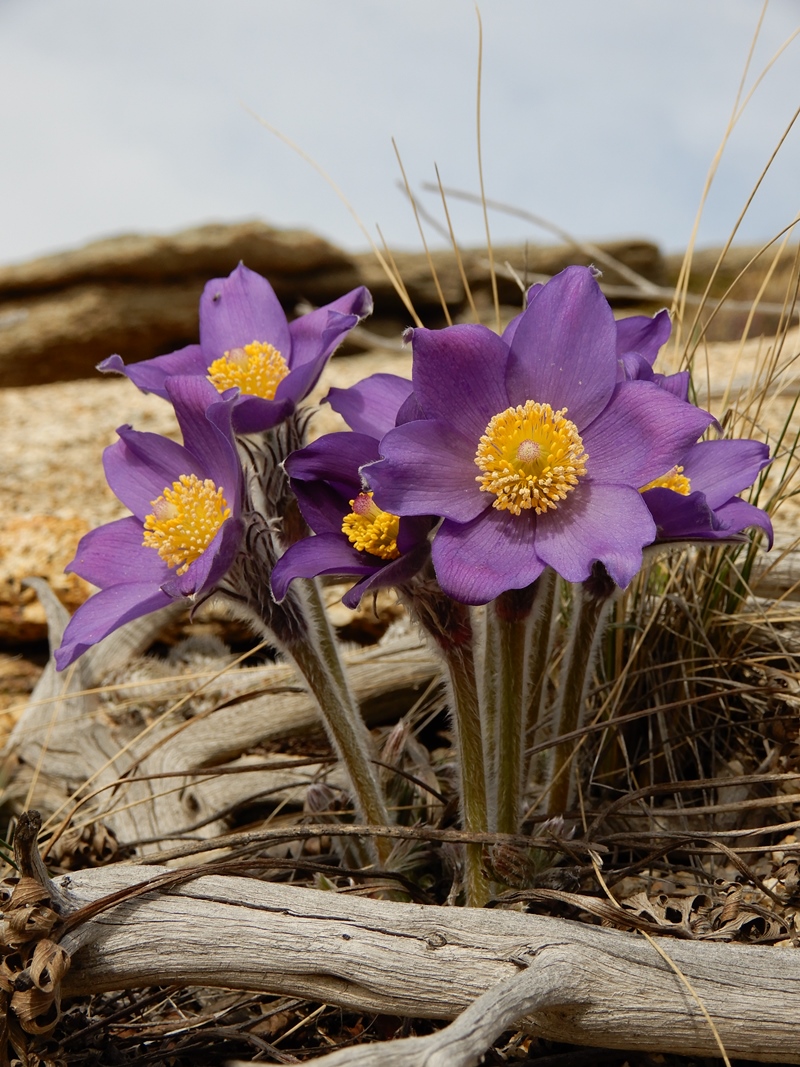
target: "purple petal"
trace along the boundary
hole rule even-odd
[[[359,485],[343,491],[339,485],[333,486],[326,481],[318,480],[305,482],[290,478],[290,484],[302,516],[310,529],[319,535],[330,533],[341,534],[344,517],[352,511],[351,502],[362,489]]]
[[[284,599],[292,581],[297,577],[310,578],[325,574],[333,574],[345,576],[356,575],[370,575],[381,566],[383,561],[364,552],[358,551],[343,533],[323,533],[300,541],[289,547],[273,568],[271,579],[273,595],[278,602]]]
[[[79,608],[66,627],[61,645],[54,653],[57,669],[62,671],[87,650],[123,624],[165,606],[171,602],[171,598],[148,582],[116,584],[95,594]]]
[[[684,495],[662,487],[658,487],[644,492],[642,497],[656,524],[658,541],[704,539],[710,539],[726,536],[718,532],[718,524],[714,514],[702,492],[694,492]]]
[[[688,401],[690,381],[690,371],[684,371],[669,375],[654,374],[654,379],[661,388],[671,393],[675,396],[684,401]]]
[[[632,316],[617,320],[617,338],[616,347],[618,359],[629,353],[637,353],[645,358],[652,368],[659,351],[669,338],[671,331],[671,323],[668,311],[664,309],[653,317],[645,316]]]
[[[534,544],[538,519],[531,510],[516,516],[507,511],[490,507],[484,514],[464,525],[446,520],[434,536],[432,548],[432,559],[438,580],[443,590],[454,599],[467,604],[486,604],[505,590],[523,588],[539,577],[545,563],[538,557]]]
[[[380,439],[387,432],[396,425],[398,412],[413,391],[413,382],[397,375],[386,373],[377,373],[363,379],[354,386],[347,388],[332,387],[325,399],[335,411],[341,415],[352,430]]]
[[[374,307],[373,299],[369,290],[362,285],[322,307],[320,310],[334,312],[345,315],[353,315],[362,320],[372,314]]]
[[[290,323],[289,328],[292,341],[290,369],[294,370],[314,359],[322,352],[328,357],[360,319],[371,313],[373,305],[369,291],[363,285],[331,303],[301,316]]]
[[[770,463],[769,447],[765,444],[751,439],[735,440],[722,439],[694,443],[680,461],[684,468],[684,474],[690,479],[691,489],[703,492],[711,508],[715,509],[753,484],[760,471]]]
[[[214,538],[203,553],[188,568],[182,575],[172,572],[160,588],[172,598],[195,597],[215,585],[227,572],[234,560],[242,541],[243,533],[243,524],[241,520],[232,516],[222,524]]]
[[[378,588],[391,586],[398,587],[407,584],[426,563],[430,555],[430,545],[426,542],[417,546],[397,559],[389,562],[379,569],[357,582],[342,598],[342,602],[351,609],[356,608],[364,595],[368,592]]]
[[[419,404],[416,397],[412,391],[408,397],[398,410],[396,421],[396,425],[399,426],[408,422],[424,420],[426,416]]]
[[[270,284],[262,277],[241,264],[227,278],[210,280],[205,287],[200,302],[200,341],[207,366],[230,350],[257,341],[273,345],[291,367],[291,338],[285,314]]]
[[[508,349],[502,340],[484,326],[469,324],[454,326],[439,330],[416,329],[411,332],[413,339],[413,387],[416,398],[427,417],[440,420],[461,432],[476,447],[492,416],[509,408],[509,402],[503,381]]]
[[[644,356],[639,353],[634,351],[625,353],[619,357],[619,362],[622,374],[618,375],[618,380],[640,380],[651,381],[654,379],[654,375],[651,364]]]
[[[343,431],[324,435],[305,447],[292,453],[285,462],[285,469],[291,478],[305,481],[324,480],[341,488],[343,493],[360,492],[362,484],[359,468],[365,464],[376,461],[379,457],[378,443],[374,437],[360,433]]]
[[[458,522],[467,522],[491,505],[491,501],[478,487],[477,477],[479,473],[474,461],[474,454],[461,436],[444,423],[436,421],[421,421],[406,424],[391,431],[382,438],[380,449],[383,459],[361,470],[374,492],[374,500],[382,509],[397,515],[433,515],[451,518]]]
[[[528,309],[535,298],[544,288],[544,283],[537,283],[528,288],[525,298],[525,309],[511,320],[504,329],[501,336],[505,344],[510,348],[518,327],[526,310]]]
[[[588,454],[587,473],[593,481],[625,483],[638,488],[663,475],[681,461],[687,450],[714,420],[710,414],[678,399],[652,382],[631,381],[619,384],[609,405],[581,434],[585,449]]]
[[[302,514],[309,526],[318,534],[331,532],[341,534],[343,517],[351,511],[350,503],[364,487],[359,467],[378,458],[377,443],[374,438],[354,433],[335,433],[325,435],[306,447],[295,452],[285,462],[285,467]]]
[[[208,364],[199,345],[194,344],[166,355],[134,363],[126,366],[119,355],[112,355],[98,365],[97,369],[105,373],[112,372],[122,373],[140,389],[168,399],[165,384],[168,377],[176,375],[207,375]]]
[[[207,477],[198,460],[182,446],[160,435],[132,430],[128,425],[117,429],[121,440],[103,450],[103,465],[109,486],[121,502],[142,522],[152,510],[152,501],[156,499],[183,474],[194,474],[201,478]]]
[[[292,369],[289,374],[280,381],[275,392],[275,399],[279,402],[291,401],[293,407],[300,403],[316,385],[328,361],[333,347],[323,345],[317,350],[312,359]]]
[[[175,377],[166,382],[166,388],[173,405],[183,436],[185,449],[195,456],[204,472],[203,477],[210,477],[217,487],[223,489],[228,503],[236,513],[239,509],[241,469],[231,427],[231,412],[236,401],[233,392],[226,393],[227,399],[223,399],[211,383],[200,377]]]
[[[400,518],[397,541],[398,550],[404,555],[420,544],[428,542],[428,537],[436,521],[430,516],[408,516]]]
[[[622,485],[595,485],[587,481],[560,503],[557,509],[539,517],[536,533],[536,550],[541,559],[569,582],[582,581],[589,577],[594,562],[598,560],[603,563],[614,581],[624,589],[642,566],[642,547],[653,542],[656,536],[656,526],[640,493],[631,487]]]
[[[290,398],[279,401],[266,399],[251,395],[245,394],[240,396],[236,402],[232,418],[234,430],[238,434],[244,434],[259,433],[273,428],[282,422],[291,414],[295,407],[294,401]]]
[[[768,548],[772,547],[774,538],[772,524],[766,513],[752,504],[737,497],[714,509],[722,532],[737,533],[751,527],[758,527],[766,533],[768,540]]]
[[[589,268],[569,267],[547,283],[523,315],[514,335],[508,362],[506,383],[511,405],[523,404],[528,400],[549,404],[556,410],[566,407],[571,421],[581,428],[597,416],[609,401],[617,378],[616,325],[611,310]]]
[[[131,515],[90,531],[79,542],[74,558],[64,570],[73,572],[102,589],[115,584],[151,582],[154,587],[159,587],[169,573],[169,569],[155,549],[143,545],[143,526],[140,520]]]

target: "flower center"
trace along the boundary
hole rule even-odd
[[[200,480],[195,474],[183,475],[169,487],[165,488],[162,495],[151,503],[154,512],[144,519],[144,546],[155,548],[168,567],[177,567],[177,574],[182,575],[203,553],[214,538],[222,525],[232,513],[224,497],[222,488],[218,488],[211,479]]]
[[[254,341],[246,346],[226,351],[222,357],[212,362],[208,369],[208,379],[220,393],[232,387],[239,387],[242,393],[270,400],[274,399],[278,385],[289,373],[289,368],[281,353],[270,344],[265,342]]]
[[[557,507],[557,502],[564,499],[586,472],[587,455],[575,424],[565,418],[567,408],[554,412],[551,406],[528,400],[524,405],[510,408],[493,417],[480,440],[474,462],[483,473],[476,478],[482,490],[497,495],[492,507],[519,515],[523,509],[533,509],[538,514]]]
[[[690,479],[683,474],[684,467],[675,465],[666,474],[648,483],[640,489],[641,494],[652,488],[665,488],[683,495],[689,495],[691,492],[691,484]]]
[[[399,558],[400,554],[397,545],[397,539],[399,527],[399,517],[378,508],[372,501],[372,492],[362,492],[349,502],[354,511],[343,518],[342,531],[357,550],[366,552],[386,561]]]

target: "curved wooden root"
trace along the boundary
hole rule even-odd
[[[57,884],[72,910],[96,902],[105,895],[160,878],[162,885],[100,912],[70,933],[75,949],[61,989],[64,996],[173,983],[234,987],[300,996],[361,1011],[460,1020],[440,1038],[442,1053],[433,1045],[404,1046],[415,1058],[402,1059],[404,1043],[395,1041],[397,1059],[382,1046],[380,1064],[470,1064],[504,1028],[519,1023],[535,1035],[589,1046],[719,1056],[719,1043],[700,1004],[706,1009],[729,1056],[772,1062],[800,1063],[796,1020],[800,1011],[800,954],[790,949],[659,939],[658,944],[689,984],[685,983],[652,944],[633,934],[548,917],[475,909],[452,909],[359,898],[234,877],[170,872],[174,878],[192,879],[166,887],[166,868],[118,864],[65,877]],[[374,1062],[348,1048],[348,1065]],[[330,1057],[322,1061],[332,1065],[346,1061]]]

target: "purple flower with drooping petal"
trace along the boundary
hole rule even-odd
[[[653,382],[618,380],[618,330],[612,312],[589,268],[571,267],[538,289],[528,307],[499,337],[481,325],[459,325],[436,331],[413,329],[413,396],[425,418],[400,425],[382,437],[380,461],[363,469],[378,506],[400,516],[437,515],[445,519],[433,539],[432,556],[439,584],[451,597],[466,603],[485,603],[507,590],[529,586],[548,564],[568,581],[584,581],[599,560],[619,586],[626,586],[641,566],[643,547],[655,539],[657,528],[638,489],[675,465],[714,419]]]
[[[697,442],[688,449],[677,467],[642,490],[643,497],[656,523],[658,541],[709,540],[730,539],[750,527],[759,527],[767,534],[769,548],[773,541],[772,525],[766,512],[752,504],[739,498],[738,494],[752,485],[759,472],[771,462],[767,445],[751,439],[734,440],[722,439]]]
[[[333,388],[326,398],[356,432],[328,434],[293,454],[284,463],[302,515],[315,534],[289,547],[272,571],[272,593],[281,601],[294,578],[329,574],[360,577],[358,582],[342,597],[346,606],[355,607],[367,590],[406,584],[415,576],[430,556],[429,534],[434,522],[428,517],[401,518],[378,510],[359,472],[360,468],[379,459],[378,442],[384,431],[394,426],[399,413],[411,397],[412,382],[391,374],[376,374],[347,389]]]
[[[173,404],[185,443],[181,445],[157,434],[138,432],[125,425],[118,429],[120,440],[105,450],[103,460],[108,484],[132,514],[91,531],[81,539],[74,560],[65,568],[101,588],[72,616],[55,657],[58,670],[64,669],[88,649],[123,624],[179,599],[197,600],[208,594],[227,572],[238,552],[243,530],[241,515],[242,474],[231,423],[233,397],[221,398],[212,385],[201,377],[172,377],[164,387]]]
[[[199,342],[169,354],[126,366],[119,355],[113,355],[99,364],[98,370],[122,372],[142,390],[167,398],[166,381],[173,376],[197,375],[209,379],[220,393],[237,386],[240,392],[233,409],[234,432],[246,434],[267,430],[284,421],[315,386],[330,355],[359,320],[372,312],[372,300],[367,288],[359,287],[342,297],[289,323],[270,284],[261,276],[240,264],[228,278],[208,281],[200,301]]]

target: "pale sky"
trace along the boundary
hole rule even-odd
[[[412,213],[396,185],[399,173],[390,138],[395,137],[415,193],[440,169],[444,183],[473,191],[478,189],[476,138],[477,19],[470,0],[191,0],[0,0],[0,263],[13,262],[122,232],[170,232],[206,222],[260,218],[274,225],[308,227],[350,250],[364,249],[368,241],[320,175],[253,119],[256,112],[293,140],[331,174],[373,235],[377,222],[393,247],[419,246]],[[686,247],[708,168],[728,122],[762,5],[756,0],[481,0],[484,38],[482,129],[486,195],[547,218],[585,240],[643,235],[670,251]],[[757,89],[728,145],[700,230],[700,244],[722,244],[800,101],[800,46],[794,41]],[[798,122],[748,215],[739,238],[754,242],[771,237],[800,211],[800,128]],[[798,0],[770,0],[747,87],[800,23]],[[498,241],[544,241],[548,236],[531,224],[492,215],[492,236]],[[452,204],[458,238],[465,246],[484,243],[479,209]],[[440,215],[438,197],[420,192],[421,204]]]

